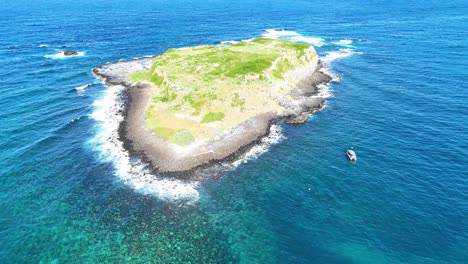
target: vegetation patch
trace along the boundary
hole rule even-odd
[[[195,141],[195,139],[191,133],[187,130],[183,129],[176,132],[173,136],[171,141],[179,145],[187,145]]]
[[[295,68],[294,67],[294,66],[287,58],[280,60],[277,63],[276,68],[272,71],[272,75],[276,78],[282,78],[283,75],[287,72]]]
[[[252,74],[259,74],[270,67],[271,66],[273,61],[272,60],[262,59],[256,59],[252,60],[243,62],[237,64],[236,67],[231,70],[224,75],[231,77],[236,77],[241,75]]]
[[[130,77],[130,80],[134,82],[146,81],[152,78],[152,74],[150,72],[144,71],[134,72]]]
[[[176,132],[175,130],[167,127],[155,127],[152,129],[155,134],[160,137],[168,140],[172,139]]]
[[[249,41],[244,41],[229,45],[201,46],[168,50],[163,54],[154,59],[151,69],[145,72],[136,72],[130,76],[131,82],[147,81],[152,83],[152,95],[146,115],[146,126],[158,136],[176,144],[185,145],[198,140],[206,140],[214,138],[224,131],[232,128],[256,115],[269,111],[280,112],[284,109],[278,102],[280,97],[284,97],[296,84],[294,79],[285,78],[286,74],[299,67],[307,67],[316,57],[315,49],[306,44],[298,44],[290,41],[274,39],[260,38]]]
[[[258,38],[251,41],[251,42],[255,43],[264,44],[270,44],[274,42],[275,41],[274,39],[262,38]]]
[[[225,115],[225,114],[221,112],[207,112],[209,113],[205,114],[201,122],[204,123],[208,123],[218,121],[224,120],[223,119]]]
[[[234,92],[232,97],[231,106],[234,107],[243,107],[245,104],[245,100],[244,98],[240,98],[239,94],[238,92]]]

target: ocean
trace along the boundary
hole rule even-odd
[[[86,0],[80,1],[39,0],[2,0],[0,10],[0,263],[374,263],[468,263],[468,1],[335,1],[292,0],[244,1]],[[142,162],[124,151],[116,133],[120,119],[122,87],[106,87],[90,73],[93,68],[104,63],[162,53],[169,48],[240,41],[261,36],[288,39],[314,46],[336,81],[320,94],[327,97],[327,108],[311,117],[305,125],[295,126],[279,123],[266,138],[246,154],[236,168],[223,172],[207,172],[204,181],[181,181],[150,174]],[[356,150],[358,162],[348,162],[344,151],[351,147]],[[63,58],[61,50],[78,50],[80,57]]]

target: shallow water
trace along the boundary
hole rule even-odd
[[[468,94],[467,89],[468,73],[468,5],[466,1],[443,3],[439,1],[392,1],[383,3],[355,1],[236,1],[106,1],[4,1],[0,7],[0,86],[2,93],[0,100],[0,259],[2,263],[156,262],[161,263],[195,262],[292,263],[465,263],[468,258],[468,161]],[[107,88],[92,76],[91,69],[103,63],[161,53],[170,48],[253,38],[263,34],[313,44],[340,81],[329,87],[332,94],[324,111],[316,114],[303,126],[281,125],[280,133],[244,163],[234,169],[200,183],[180,182],[158,179],[149,184],[143,168],[136,167],[131,174],[125,162],[139,162],[111,146],[114,115],[119,87]],[[64,48],[83,52],[83,56],[63,59],[58,56]],[[347,161],[344,151],[353,145],[359,158],[355,164]],[[290,32],[269,30],[283,28]]]

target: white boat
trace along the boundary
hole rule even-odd
[[[355,150],[349,149],[346,153],[349,159],[349,160],[354,161],[358,160],[357,159],[356,153],[353,151]]]

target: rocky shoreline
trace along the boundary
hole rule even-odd
[[[132,83],[128,77],[131,72],[147,70],[151,67],[151,62],[154,57],[145,57],[137,59],[101,65],[93,69],[93,74],[97,77],[103,79],[106,85],[122,85],[126,88],[122,96],[124,101],[123,114],[124,118],[119,127],[119,137],[124,143],[124,148],[129,151],[130,155],[140,157],[150,165],[155,172],[165,173],[178,178],[190,178],[195,170],[225,161],[234,161],[269,133],[272,123],[283,120],[291,124],[300,124],[307,121],[306,115],[323,109],[325,102],[324,98],[318,97],[319,86],[330,83],[333,79],[321,70],[323,66],[320,61],[311,75],[304,78],[299,82],[296,89],[291,92],[292,101],[279,102],[287,110],[282,113],[267,112],[256,116],[246,121],[215,139],[205,142],[195,142],[187,146],[176,145],[154,135],[145,125],[145,114],[150,98],[149,94],[151,85],[144,83]]]

